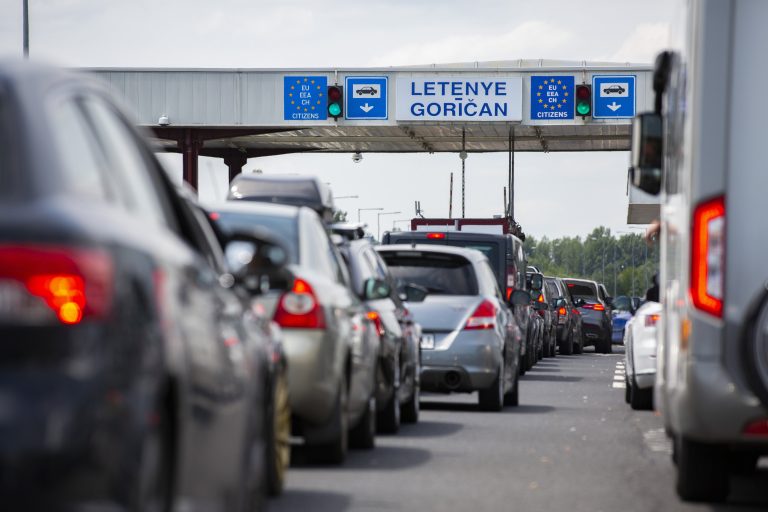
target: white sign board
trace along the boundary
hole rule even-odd
[[[495,76],[476,77],[435,75],[427,77],[398,77],[396,87],[396,119],[406,121],[522,121],[522,77],[503,78]]]

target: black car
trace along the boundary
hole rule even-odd
[[[589,280],[565,278],[564,279],[571,297],[580,313],[583,320],[582,327],[582,342],[584,347],[594,345],[596,352],[607,353],[612,353],[612,327],[611,298],[605,295],[604,287],[596,282]]]
[[[578,354],[582,352],[581,317],[572,300],[566,284],[561,278],[553,277],[545,277],[545,282],[549,284],[556,289],[551,305],[557,314],[557,343],[560,353],[564,355]]]
[[[332,193],[329,187],[316,176],[283,175],[245,174],[239,174],[231,182],[227,199],[266,202],[296,206],[305,206],[315,211],[327,225],[333,221],[334,205]]]
[[[376,95],[378,91],[378,90],[371,86],[365,86],[356,90],[357,95],[365,95],[363,94],[372,95]]]
[[[509,301],[514,290],[531,292],[526,277],[527,260],[524,253],[522,240],[510,234],[505,235],[467,232],[442,232],[404,231],[402,232],[386,232],[382,237],[382,244],[436,244],[470,248],[480,250],[488,258],[500,289]],[[536,340],[538,335],[535,324],[538,316],[531,304],[510,304],[524,340],[521,347],[521,362],[519,366],[522,374],[536,362]]]
[[[625,88],[620,86],[620,85],[615,84],[610,86],[603,89],[603,93],[610,94],[614,93],[619,94],[623,94],[626,90]]]
[[[353,289],[365,302],[369,310],[368,317],[374,321],[381,337],[379,360],[377,397],[378,415],[378,428],[384,432],[393,433],[399,429],[400,421],[411,423],[418,422],[420,394],[420,328],[415,322],[399,295],[395,282],[383,260],[368,240],[353,240],[338,246],[348,265]]]
[[[244,314],[236,290],[241,281],[213,266],[204,235],[141,135],[105,88],[81,75],[23,63],[0,63],[0,262],[0,394],[4,399],[0,418],[0,499],[7,510],[68,510],[95,503],[105,508],[124,510],[167,510],[180,502],[191,508],[233,510],[257,507],[263,491],[263,366],[257,362],[264,349],[245,329]]]

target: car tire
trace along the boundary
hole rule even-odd
[[[574,341],[572,333],[567,338],[560,348],[561,355],[570,355],[574,353]]]
[[[653,388],[646,389],[642,389],[637,386],[636,382],[633,382],[630,388],[630,404],[632,409],[637,410],[651,410],[653,403]]]
[[[479,390],[478,397],[479,406],[481,410],[497,412],[502,410],[504,405],[504,364],[503,361],[500,365],[496,378],[488,388]]]
[[[513,389],[504,395],[504,406],[508,406],[515,407],[519,405],[519,380],[518,376],[515,376]]]
[[[405,423],[417,423],[419,418],[420,410],[420,387],[419,368],[416,368],[414,377],[413,388],[411,396],[407,402],[401,406],[401,420]]]
[[[377,428],[376,421],[376,401],[375,396],[371,396],[368,401],[366,408],[358,423],[350,432],[349,439],[351,447],[359,449],[369,450],[375,448],[375,437]]]
[[[401,424],[401,410],[398,398],[398,393],[399,389],[395,388],[385,408],[379,412],[377,419],[377,431],[381,433],[392,434],[397,433]]]
[[[627,376],[625,376],[625,403],[630,404],[631,402],[631,385],[629,380]]]
[[[340,390],[338,394],[331,421],[333,422],[334,429],[338,432],[337,437],[330,442],[316,445],[311,448],[311,457],[316,463],[338,465],[344,462],[348,449],[348,417],[347,413],[348,401],[348,392],[346,382],[342,382],[339,386]]]
[[[283,372],[279,372],[275,378],[272,401],[266,425],[266,458],[265,456],[267,483],[267,491],[270,496],[278,496],[283,492],[286,473],[290,464],[291,450],[290,440],[291,432],[291,413],[288,389],[287,375]]]
[[[701,443],[687,439],[683,437],[676,438],[677,446],[677,492],[680,498],[685,501],[720,502],[725,500],[729,491],[729,476],[728,453],[724,447],[717,445]]]
[[[574,340],[573,345],[573,353],[576,354],[582,354],[584,346],[583,341],[583,337],[577,345]]]

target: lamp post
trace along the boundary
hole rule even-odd
[[[403,213],[400,211],[394,211],[392,212],[381,212],[377,213],[377,240],[380,241],[380,217],[383,215],[391,215]]]
[[[363,211],[380,211],[384,209],[383,207],[378,207],[380,208],[359,208],[357,209],[358,213],[358,221],[359,223],[361,219],[360,216],[360,212]]]

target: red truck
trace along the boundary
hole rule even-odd
[[[518,224],[505,217],[491,218],[417,218],[411,219],[411,231],[431,231],[435,230],[444,231],[458,231],[493,234],[513,234],[524,240],[524,236]]]

